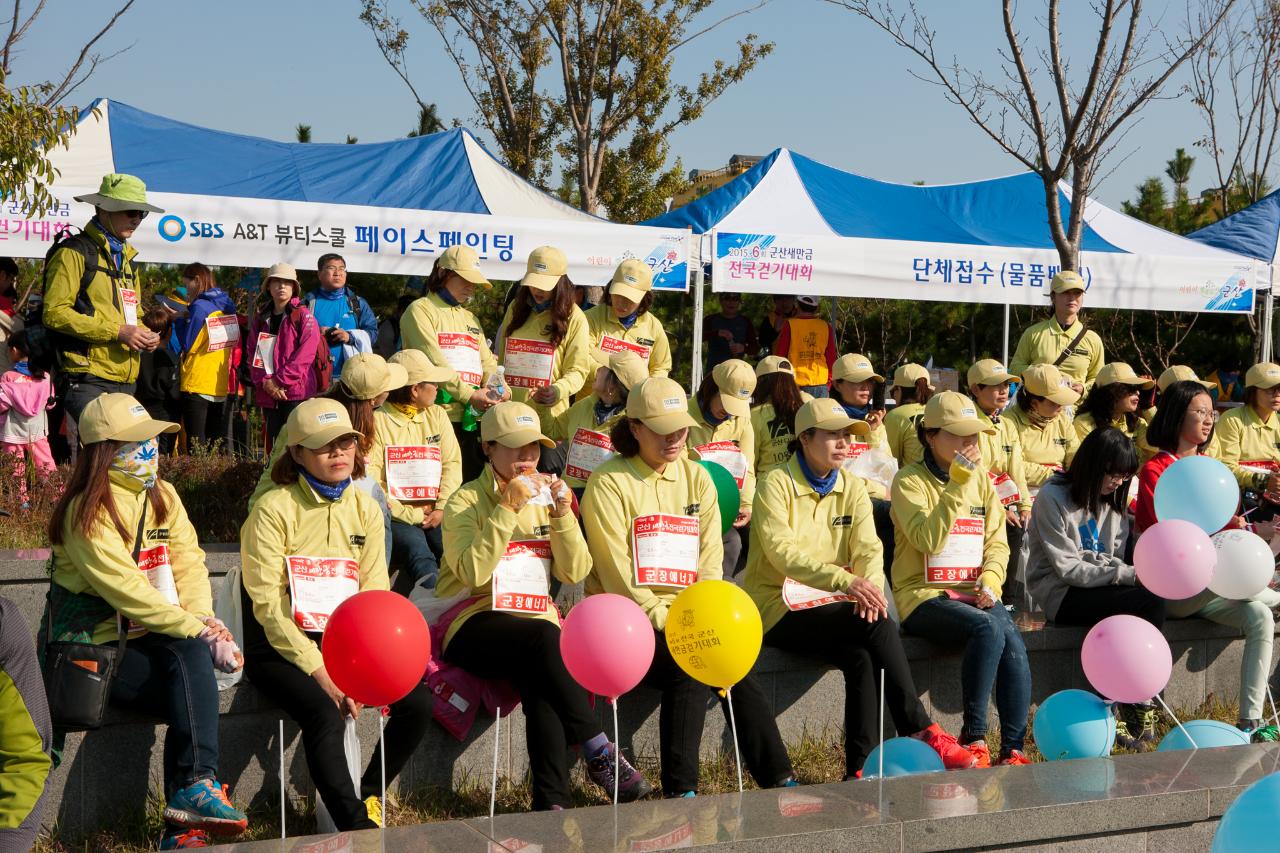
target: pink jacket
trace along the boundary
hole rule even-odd
[[[49,378],[35,379],[16,370],[9,370],[0,376],[0,442],[26,445],[47,437],[48,431],[46,410],[54,405],[52,386]]]
[[[491,716],[500,709],[503,716],[509,715],[520,702],[519,695],[511,684],[504,680],[482,678],[443,660],[444,639],[454,619],[475,602],[473,598],[466,598],[443,614],[435,625],[429,626],[431,639],[430,656],[425,681],[433,695],[433,718],[460,742],[465,739],[481,707]]]
[[[286,392],[288,401],[303,401],[317,394],[317,381],[313,367],[317,350],[321,343],[319,328],[312,314],[295,297],[286,309],[275,343],[273,380]],[[255,394],[255,403],[262,408],[274,408],[276,401],[262,389],[262,384],[268,375],[265,368],[253,366],[259,334],[269,331],[269,309],[254,316],[244,347],[243,359],[250,367],[250,378]]]

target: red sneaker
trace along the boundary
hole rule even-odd
[[[1009,766],[1028,765],[1032,763],[1025,756],[1021,750],[1011,750],[1003,755],[998,762],[998,766]]]
[[[935,723],[914,736],[923,741],[941,757],[947,770],[969,769],[977,766],[977,760],[972,752],[964,747],[960,746],[956,738],[945,732],[938,724]]]
[[[989,768],[991,765],[991,758],[988,746],[984,739],[964,744],[963,748],[969,751],[976,760],[976,768]]]

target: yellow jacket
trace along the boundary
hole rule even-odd
[[[1002,415],[998,423],[994,424],[997,431],[994,435],[985,433],[978,434],[979,446],[983,462],[987,469],[998,477],[1007,473],[1017,488],[1020,499],[1014,507],[1020,511],[1030,510],[1032,501],[1026,478],[1026,464],[1024,459],[1019,430],[1016,424],[1006,416]],[[979,417],[986,421],[991,422],[989,417],[980,412]]]
[[[760,610],[765,632],[775,625],[788,611],[781,591],[786,578],[814,589],[842,593],[847,592],[855,577],[864,577],[884,589],[882,546],[876,534],[871,503],[860,478],[840,470],[833,491],[823,498],[808,483],[794,455],[785,464],[762,475],[753,506],[749,555],[742,585]]]
[[[1280,417],[1273,413],[1264,422],[1250,405],[1244,405],[1227,411],[1220,417],[1215,430],[1215,439],[1208,451],[1229,466],[1241,487],[1261,488],[1268,476],[1265,472],[1242,467],[1241,463],[1255,461],[1272,462],[1280,466]]]
[[[700,458],[695,448],[715,442],[732,442],[737,445],[746,459],[747,467],[740,491],[741,507],[749,507],[754,499],[756,474],[755,469],[756,452],[755,447],[755,436],[751,418],[730,416],[714,428],[707,423],[695,396],[689,400],[689,413],[696,423],[689,430],[687,442],[689,458],[696,460]]]
[[[583,313],[577,306],[573,306],[568,322],[565,336],[556,347],[552,356],[551,384],[559,393],[557,402],[550,406],[544,406],[531,400],[532,389],[511,385],[512,399],[526,403],[539,412],[542,432],[550,429],[555,417],[569,408],[571,399],[595,375],[596,367],[592,357],[589,330]],[[507,351],[512,338],[547,342],[550,338],[550,328],[541,313],[531,311],[525,323],[511,334],[506,334],[514,306],[513,302],[504,315],[501,326],[502,334],[501,359],[505,365]],[[508,384],[512,378],[508,369]]]
[[[252,603],[252,613],[244,616],[258,620],[270,644],[282,657],[309,675],[324,665],[319,645],[294,622],[286,557],[299,556],[353,559],[359,564],[359,591],[390,589],[386,566],[384,522],[381,507],[363,491],[349,486],[335,502],[320,497],[301,476],[292,486],[277,486],[258,501],[241,529],[241,582]]]
[[[183,356],[181,366],[181,390],[186,393],[201,394],[217,397],[223,397],[229,394],[232,348],[212,351],[208,351],[208,328],[204,325],[199,331],[189,351]],[[209,319],[225,316],[223,311],[213,311],[208,314]]]
[[[976,585],[989,587],[999,598],[1002,592],[1009,552],[1005,530],[1005,512],[988,478],[982,471],[969,471],[952,465],[949,481],[945,484],[932,474],[923,461],[903,468],[893,482],[891,506],[895,535],[895,549],[892,571],[893,592],[900,619],[904,622],[920,603],[945,594],[943,586],[925,584],[925,556],[942,552],[955,520],[964,515],[984,518],[984,539],[981,570]],[[949,587],[959,592],[974,593],[974,582],[963,582]]]
[[[602,422],[597,422],[595,410],[598,398],[594,393],[574,403],[569,409],[556,417],[546,435],[553,440],[567,443],[566,453],[570,452],[573,439],[579,428],[609,436],[614,426],[625,414],[625,407],[620,407],[610,416]],[[571,488],[584,488],[587,480],[572,475],[570,470],[567,466],[562,477]]]
[[[1051,317],[1031,326],[1023,332],[1009,366],[1010,372],[1019,376],[1031,365],[1044,363],[1053,364],[1080,331],[1079,319],[1064,331],[1055,317]],[[1057,366],[1063,374],[1087,387],[1091,386],[1104,363],[1104,348],[1100,337],[1093,330],[1088,330],[1069,356]]]
[[[445,639],[446,646],[461,625],[474,614],[492,610],[492,578],[510,542],[547,539],[551,549],[551,574],[563,583],[574,584],[584,580],[591,570],[591,557],[577,521],[571,513],[558,518],[552,517],[548,506],[528,504],[517,514],[500,505],[500,495],[491,467],[486,466],[480,476],[464,485],[455,493],[447,512],[443,530],[445,558],[440,570],[436,593],[441,599],[466,594],[474,598],[474,602],[453,620]],[[560,624],[555,603],[549,600],[545,612],[533,617]]]
[[[130,537],[124,541],[105,512],[101,513],[89,538],[75,530],[83,497],[72,498],[63,527],[63,544],[52,546],[52,581],[72,593],[99,596],[128,620],[143,626],[146,630],[178,638],[197,637],[205,628],[203,619],[213,615],[212,597],[204,553],[198,544],[197,534],[174,487],[162,479],[154,486],[167,497],[168,516],[162,524],[156,521],[149,505],[140,550],[167,544],[171,569],[180,605],[173,605],[151,584],[133,559],[134,537],[147,495],[140,482],[111,471],[109,488],[118,514]],[[118,637],[116,618],[108,618],[94,627],[93,643],[115,642]]]
[[[390,403],[386,403],[375,412],[375,433],[366,468],[366,475],[377,481],[387,495],[388,507],[392,518],[413,526],[421,526],[427,511],[444,508],[447,501],[461,484],[461,453],[450,423],[443,407],[434,405],[419,411],[411,419]],[[441,449],[441,474],[438,496],[435,501],[403,502],[392,497],[386,479],[386,447],[398,445],[435,446]]]
[[[1016,427],[1022,447],[1026,484],[1037,491],[1054,473],[1055,466],[1066,468],[1074,457],[1079,445],[1079,440],[1072,422],[1062,413],[1043,429],[1031,423],[1028,413],[1017,404],[1007,409],[1002,418],[1011,421]]]
[[[1139,436],[1144,437],[1149,423],[1145,418],[1138,416],[1133,430],[1129,429],[1127,420],[1122,417],[1113,419],[1110,426],[1119,430],[1132,439],[1137,440]],[[1081,413],[1074,418],[1073,425],[1078,441],[1082,441],[1097,428],[1093,415],[1086,413]]]
[[[435,292],[413,302],[405,312],[401,320],[401,336],[403,348],[420,350],[437,366],[452,366],[456,372],[462,363],[450,363],[440,345],[440,335],[460,335],[474,342],[478,351],[482,375],[474,382],[461,375],[441,385],[454,400],[445,406],[450,421],[458,422],[475,388],[482,386],[486,378],[497,369],[497,361],[491,351],[483,330],[474,315],[466,307],[449,305]]]
[[[923,459],[923,449],[917,434],[917,422],[926,407],[922,404],[913,402],[895,406],[887,412],[882,421],[890,454],[897,458],[900,468]]]
[[[790,456],[789,443],[796,438],[787,425],[777,418],[773,403],[765,402],[752,408],[750,419],[755,447],[754,468],[758,476],[786,462]]]
[[[672,367],[672,358],[668,338],[661,322],[650,310],[640,315],[630,329],[624,328],[608,304],[602,303],[585,312],[592,348],[602,348],[602,341],[606,336],[642,347],[647,351],[641,356],[647,360],[650,376],[668,376]]]
[[[581,516],[594,565],[585,586],[588,594],[603,592],[618,594],[631,598],[645,611],[656,631],[664,629],[668,608],[680,589],[666,586],[637,586],[633,559],[632,524],[636,518],[657,513],[697,517],[699,532],[698,580],[721,579],[723,554],[721,527],[716,492],[709,474],[693,460],[682,458],[670,463],[659,473],[650,468],[638,457],[616,457],[597,468],[588,482],[581,504]]]

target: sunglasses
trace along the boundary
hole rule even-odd
[[[121,212],[128,217],[140,220],[147,218],[149,212],[140,210],[126,210]]]

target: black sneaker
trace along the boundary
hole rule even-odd
[[[588,774],[592,781],[601,787],[612,800],[615,788],[615,777],[616,745],[610,743],[601,753],[586,762]],[[621,757],[619,764],[620,775],[617,784],[618,802],[632,802],[650,793],[652,788],[643,775],[630,764],[625,757]]]

